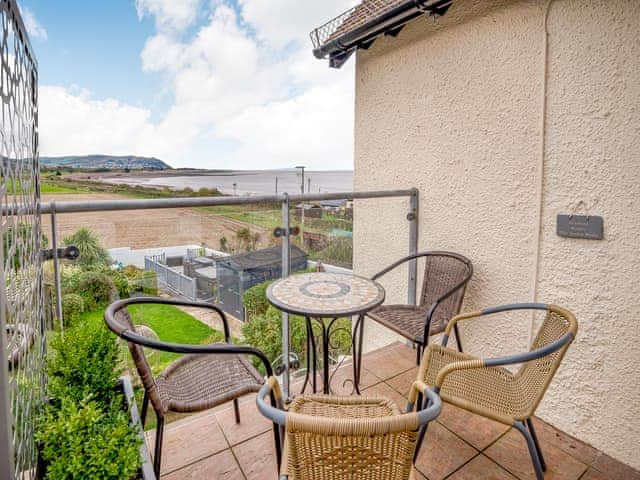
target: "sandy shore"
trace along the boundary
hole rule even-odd
[[[230,241],[235,237],[235,232],[243,228],[250,228],[250,232],[259,233],[261,238],[260,244],[265,245],[269,242],[271,233],[259,227],[239,221],[189,208],[170,209],[58,214],[58,238],[61,239],[82,227],[87,227],[98,234],[105,248],[129,247],[134,248],[148,248],[192,244],[204,245],[213,248],[219,248],[220,238],[224,236]],[[129,198],[115,194],[46,194],[42,196],[42,202],[83,201]],[[50,215],[42,215],[43,231],[50,239],[51,235]]]

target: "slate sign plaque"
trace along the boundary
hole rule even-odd
[[[603,218],[599,216],[565,215],[561,214],[557,216],[557,235],[564,237],[599,240],[603,239]]]

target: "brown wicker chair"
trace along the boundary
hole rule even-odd
[[[406,480],[412,477],[412,460],[419,429],[438,416],[441,409],[440,397],[421,382],[415,382],[410,393],[407,413],[402,414],[395,403],[383,397],[343,397],[327,395],[302,395],[293,400],[287,412],[282,409],[282,397],[276,378],[270,377],[258,393],[257,404],[261,413],[286,431],[283,459],[280,469],[281,480]],[[419,392],[429,399],[429,407],[413,412]],[[280,408],[272,408],[264,402],[264,395],[273,392]]]
[[[419,305],[383,305],[367,313],[366,316],[401,335],[414,343],[417,348],[416,363],[420,364],[421,354],[428,343],[428,337],[444,331],[449,320],[459,313],[467,284],[473,275],[473,267],[471,261],[463,256],[452,252],[434,251],[414,254],[401,259],[374,275],[371,279],[376,280],[397,267],[407,262],[425,258],[425,266],[423,282]],[[353,335],[353,348],[355,359],[353,363],[356,389],[359,382],[361,363],[364,322],[364,316],[360,316],[355,325]],[[458,329],[456,325],[455,330],[458,347],[461,352],[462,347]],[[356,347],[356,338],[359,344]]]
[[[272,375],[271,365],[263,353],[250,346],[232,345],[226,315],[217,307],[208,303],[188,302],[171,299],[139,297],[118,301],[110,305],[105,312],[105,321],[111,330],[126,341],[145,390],[141,413],[143,426],[150,401],[156,414],[157,420],[154,462],[156,478],[160,476],[162,446],[165,415],[169,412],[195,412],[211,408],[229,401],[233,401],[236,422],[240,422],[238,398],[246,393],[258,391],[264,382],[263,378],[247,360],[246,355],[257,356],[265,366],[268,376]],[[215,311],[222,320],[226,344],[194,345],[171,344],[145,337],[135,332],[128,310],[129,305],[158,304],[204,308]],[[185,354],[157,376],[153,376],[145,355],[143,347],[164,351]],[[273,429],[278,443],[278,428]]]
[[[546,466],[531,420],[539,403],[543,397],[570,344],[574,339],[578,328],[576,319],[571,312],[558,306],[535,303],[531,304],[524,303],[497,307],[460,315],[452,319],[446,329],[441,345],[431,345],[427,348],[420,367],[418,377],[442,396],[443,401],[477,414],[514,427],[524,435],[532,459],[537,479],[542,480]],[[526,353],[498,358],[479,358],[447,348],[448,339],[457,323],[475,317],[516,310],[543,310],[547,312],[530,351]],[[502,367],[522,364],[515,373]],[[422,429],[418,442],[419,446],[427,429]]]

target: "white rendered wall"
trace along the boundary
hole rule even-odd
[[[554,0],[548,11],[547,110],[543,117],[544,16],[546,1],[457,0],[447,15],[435,24],[424,19],[411,23],[396,39],[380,38],[369,51],[358,52],[356,77],[355,180],[357,191],[417,187],[420,191],[420,248],[455,250],[473,259],[476,274],[466,296],[465,310],[512,302],[536,300],[563,305],[575,312],[580,324],[578,336],[537,413],[547,421],[636,468],[640,468],[638,419],[640,415],[640,253],[640,2],[633,0]],[[356,202],[354,231],[355,271],[369,275],[407,252],[406,206],[380,201]],[[527,348],[532,322],[527,314],[467,324],[461,333],[473,353],[513,353]],[[560,238],[555,233],[556,214],[574,212],[604,216],[605,240],[595,241]],[[385,280],[390,302],[406,300],[406,269]],[[542,187],[542,228],[538,242],[538,211],[543,118],[546,143]],[[367,344],[375,347],[395,337],[382,329],[367,328]],[[536,268],[540,279],[534,286]]]

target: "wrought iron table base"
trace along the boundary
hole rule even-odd
[[[317,393],[317,359],[316,342],[311,321],[312,318],[318,322],[322,330],[322,354],[323,382],[322,389],[324,394],[331,394],[330,383],[330,370],[329,355],[331,335],[340,329],[332,330],[336,323],[338,317],[333,317],[327,325],[323,318],[308,317],[305,317],[306,324],[307,344],[306,342],[307,352],[306,366],[307,366],[305,378],[301,392],[303,394],[309,382],[310,372],[314,375],[311,380],[313,393]],[[359,394],[356,380],[354,376],[355,391]],[[354,367],[354,375],[356,371]]]

